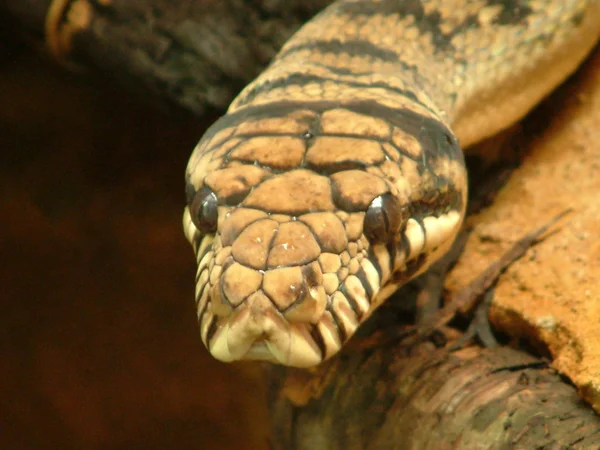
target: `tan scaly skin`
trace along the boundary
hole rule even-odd
[[[186,173],[188,200],[183,219],[185,232],[197,255],[196,299],[202,341],[219,360],[260,359],[291,366],[310,367],[336,354],[364,320],[397,288],[427,268],[448,250],[462,224],[467,194],[467,180],[461,148],[501,131],[520,118],[578,66],[600,36],[600,0],[347,0],[336,2],[303,27],[286,44],[270,66],[234,100],[227,113],[208,130],[192,154]]]

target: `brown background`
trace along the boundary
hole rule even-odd
[[[0,47],[0,193],[0,263],[1,308],[0,319],[0,448],[145,448],[259,449],[266,448],[264,387],[252,366],[219,364],[206,353],[199,339],[193,300],[194,258],[181,230],[184,168],[192,148],[214,116],[201,121],[183,113],[160,111],[115,85],[86,74],[72,74],[28,52]]]

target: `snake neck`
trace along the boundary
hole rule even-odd
[[[335,2],[298,31],[285,45],[269,67],[237,97],[230,107],[230,113],[246,106],[283,101],[373,101],[391,108],[409,108],[420,114],[435,118],[453,130],[463,148],[499,132],[521,118],[558,84],[573,72],[598,39],[600,24],[600,2],[596,0],[526,0],[512,1],[490,0],[465,0],[457,7],[457,0],[390,0],[368,1],[345,0]]]

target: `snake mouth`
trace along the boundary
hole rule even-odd
[[[207,310],[201,317],[201,336],[212,356],[224,362],[239,360],[260,360],[288,366],[301,367],[312,367],[338,352],[342,344],[338,327],[328,312],[324,313],[315,324],[290,322],[277,310],[263,293],[257,292],[227,317],[220,317]]]
[[[273,353],[269,348],[266,341],[263,338],[254,342],[248,351],[243,358],[249,360],[258,360],[275,363],[279,362]]]
[[[299,326],[294,330],[279,330],[268,337],[261,337],[254,341],[250,341],[236,347],[229,345],[231,330],[228,326],[222,333],[216,335],[208,347],[213,357],[227,363],[236,360],[248,360],[261,361],[288,366],[304,368],[315,366],[324,360],[321,350],[311,338],[304,335],[303,331]]]

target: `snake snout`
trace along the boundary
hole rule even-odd
[[[320,328],[329,298],[322,285],[323,275],[318,263],[314,262],[303,266],[286,267],[263,271],[250,269],[238,263],[233,263],[225,267],[218,282],[210,288],[207,311],[200,321],[209,323],[205,343],[214,357],[223,361],[254,359],[301,367],[313,366],[337,351],[342,344],[331,325],[324,336]]]

